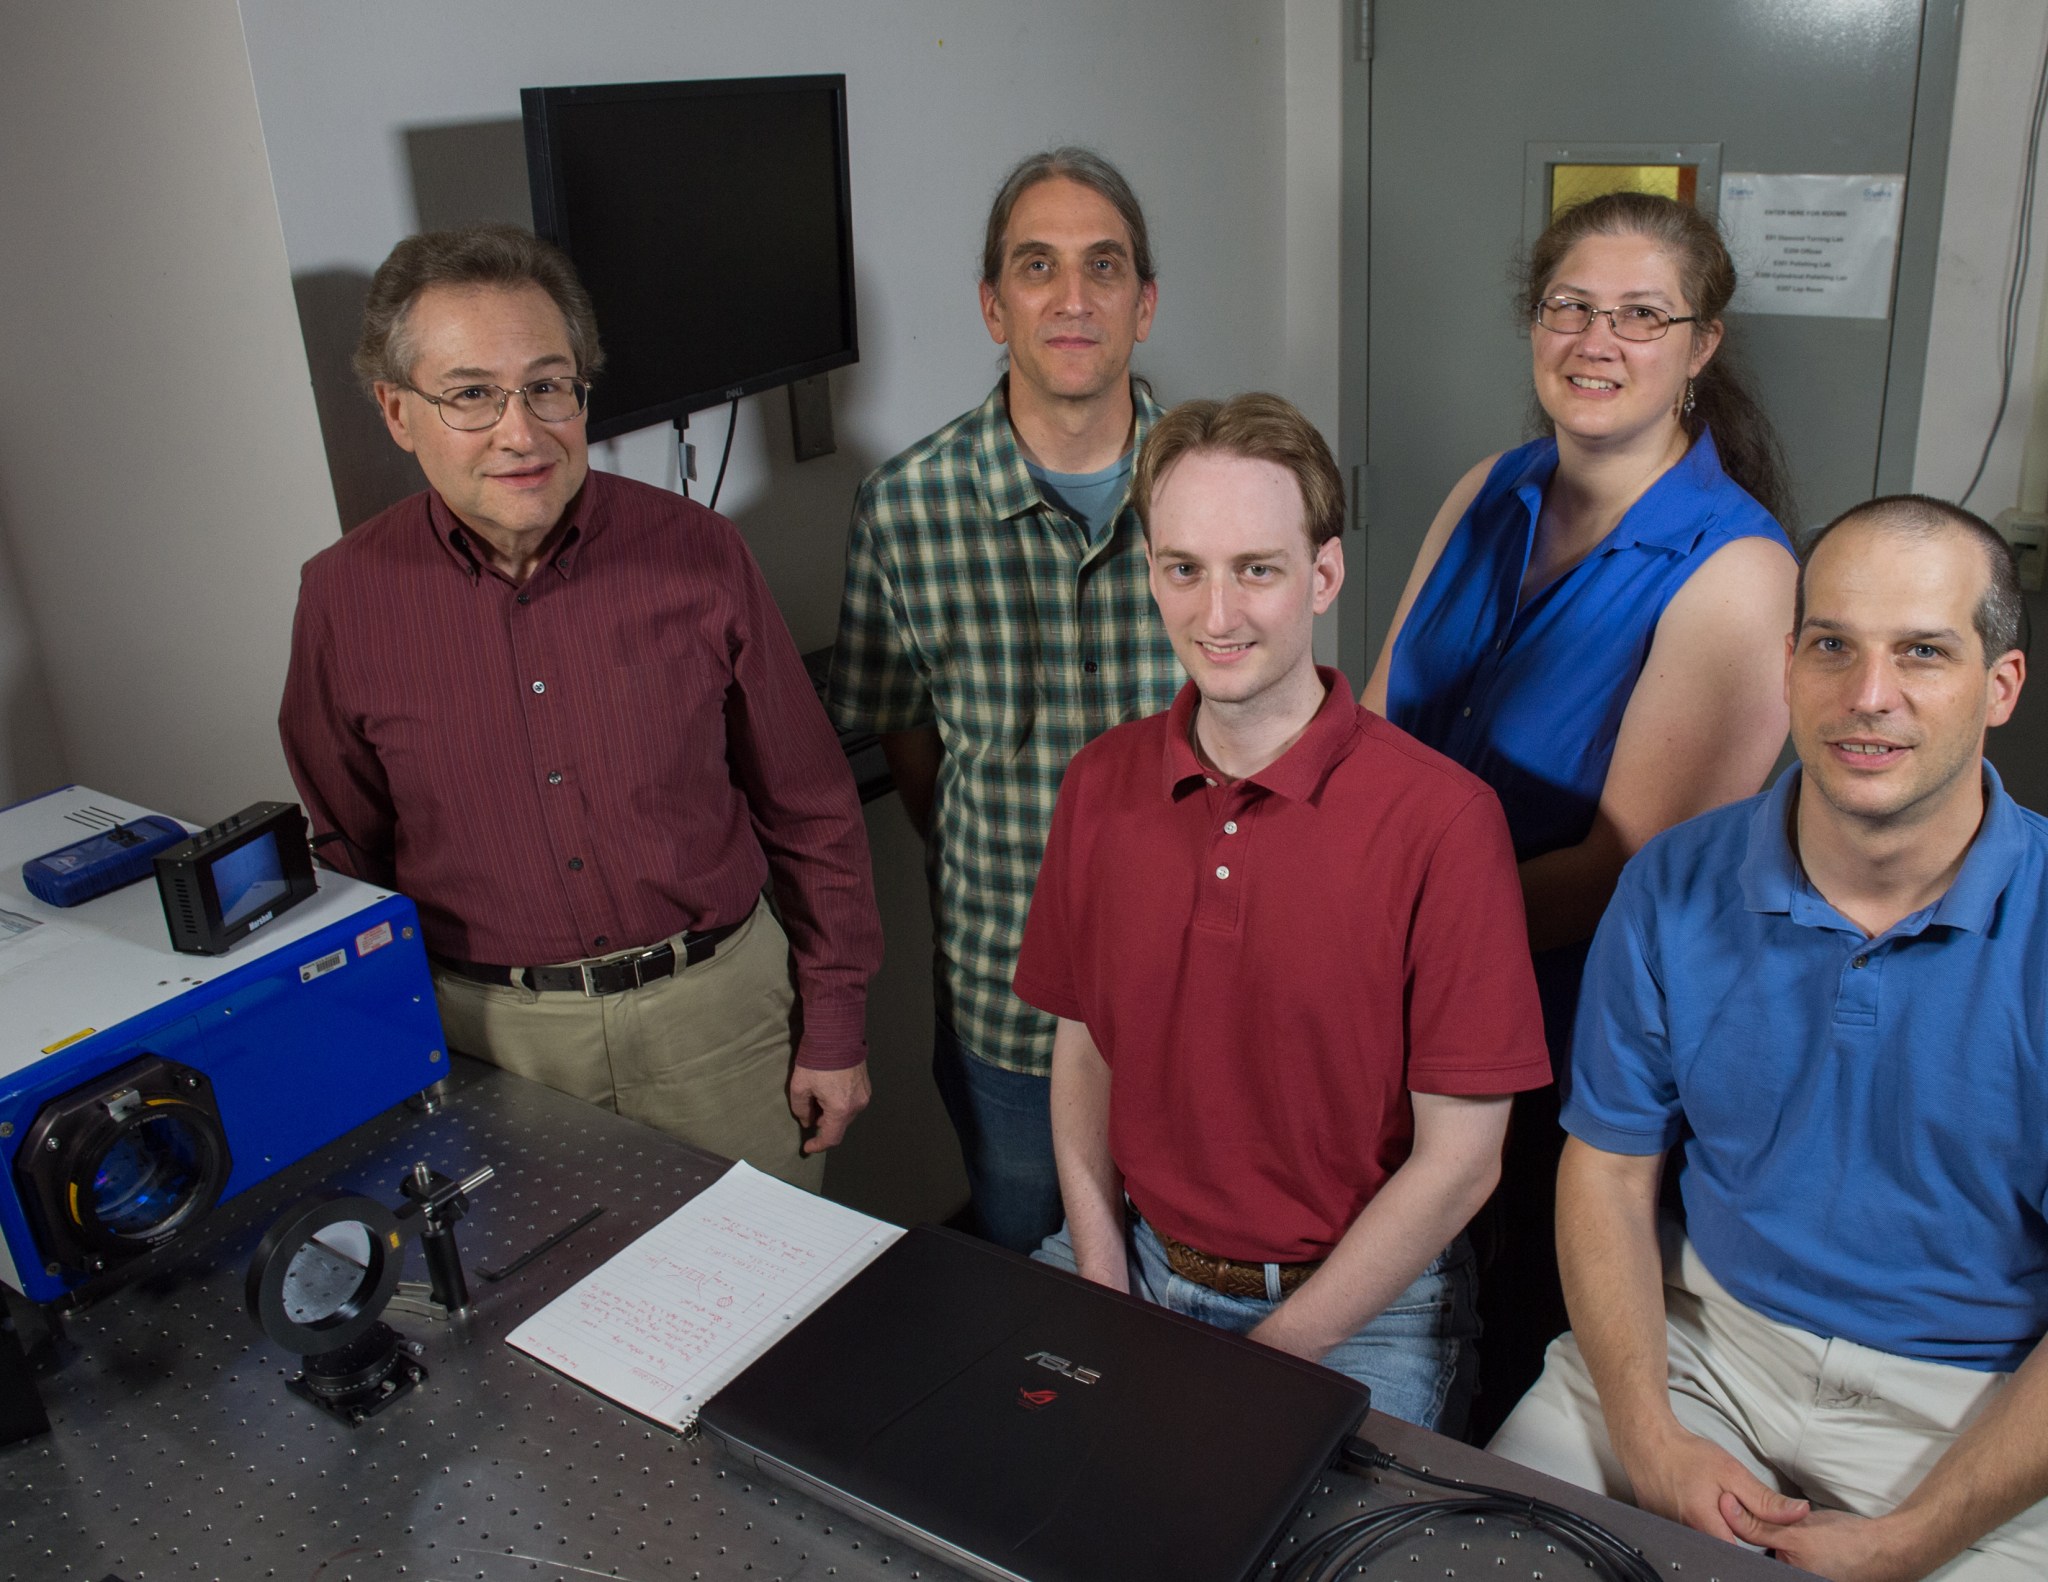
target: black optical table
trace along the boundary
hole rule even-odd
[[[38,1379],[52,1432],[0,1449],[0,1582],[287,1579],[291,1582],[583,1582],[589,1578],[952,1582],[960,1573],[621,1409],[506,1346],[508,1331],[722,1173],[724,1163],[655,1132],[470,1061],[456,1061],[438,1113],[400,1106],[219,1210],[203,1235],[130,1287],[54,1319],[54,1363]],[[468,1319],[433,1321],[394,1309],[386,1318],[419,1348],[429,1379],[376,1418],[351,1429],[285,1391],[299,1362],[261,1335],[243,1311],[243,1279],[258,1238],[280,1212],[316,1189],[339,1186],[396,1206],[398,1177],[420,1159],[453,1178],[494,1165],[456,1231],[475,1309]],[[1589,1514],[1640,1547],[1673,1582],[1782,1582],[1802,1574],[1373,1412],[1365,1431],[1378,1447],[1435,1472],[1534,1493]],[[1497,1518],[1402,1547],[1419,1562],[1368,1575],[1560,1582],[1583,1568]],[[1442,1494],[1383,1472],[1366,1480],[1332,1474],[1283,1547],[1363,1509]],[[595,1207],[605,1212],[550,1251],[495,1283],[483,1280]],[[408,1249],[407,1279],[425,1278],[419,1251]]]

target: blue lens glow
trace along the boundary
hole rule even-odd
[[[104,1155],[92,1180],[92,1206],[98,1222],[108,1233],[125,1238],[142,1238],[161,1228],[189,1203],[201,1186],[200,1149],[193,1130],[178,1117],[155,1114],[124,1133]]]

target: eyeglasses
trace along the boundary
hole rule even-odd
[[[1571,297],[1555,296],[1542,299],[1536,304],[1534,315],[1536,323],[1553,332],[1575,335],[1587,331],[1596,317],[1606,316],[1615,335],[1623,339],[1640,342],[1661,339],[1672,325],[1698,322],[1698,315],[1673,316],[1656,307],[1640,303],[1626,304],[1610,309],[1598,309],[1583,301]]]
[[[585,409],[590,382],[577,376],[548,376],[512,390],[493,384],[468,385],[433,395],[408,384],[404,386],[435,406],[444,424],[465,433],[491,429],[501,420],[510,399],[517,394],[533,417],[546,423],[562,423],[578,417]]]

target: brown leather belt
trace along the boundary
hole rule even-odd
[[[1224,1295],[1260,1299],[1268,1296],[1265,1265],[1234,1260],[1206,1253],[1156,1231],[1171,1269],[1176,1274]],[[1322,1265],[1322,1259],[1308,1262],[1277,1265],[1283,1297],[1302,1286]]]
[[[513,967],[432,956],[433,963],[461,977],[488,985],[524,987],[543,992],[575,992],[594,997],[618,993],[672,976],[678,968],[678,941],[670,940],[645,950],[566,964],[532,967]],[[719,946],[743,925],[739,923],[681,936],[681,966],[689,966],[711,957]]]

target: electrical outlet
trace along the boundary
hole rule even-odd
[[[690,482],[696,482],[698,477],[697,464],[697,449],[694,443],[686,441],[684,445],[685,467],[685,475]]]
[[[2011,509],[1999,513],[1993,524],[2014,550],[2021,587],[2027,591],[2040,591],[2044,584],[2044,569],[2048,569],[2048,515]]]

